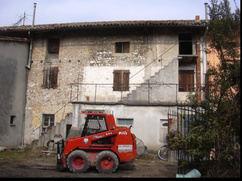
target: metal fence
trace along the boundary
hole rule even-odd
[[[174,118],[176,121],[176,129],[182,136],[186,136],[189,132],[191,127],[191,123],[195,121],[201,121],[204,119],[203,115],[205,111],[205,110],[199,107],[197,108],[193,108],[189,106],[178,106],[177,108],[177,112],[176,117],[174,113],[171,115],[171,113],[167,115]],[[181,150],[177,150],[178,169],[178,173],[180,174],[184,174],[191,168],[188,168],[194,164],[194,158],[187,152],[189,145],[185,145],[185,148]],[[186,162],[186,166],[183,165],[184,162]]]
[[[171,103],[177,103],[181,101],[185,101],[189,92],[183,92],[178,90],[182,85],[171,83],[153,83],[149,82],[138,84],[129,84],[129,91],[113,91],[113,84],[93,83],[74,83],[70,84],[70,102],[80,102],[78,101],[87,102],[124,102],[129,101],[135,102],[152,103],[166,102]],[[203,92],[204,86],[197,87],[193,84],[193,88],[190,93]]]

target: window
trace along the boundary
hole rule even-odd
[[[182,92],[190,92],[194,91],[194,70],[179,70],[179,91]]]
[[[48,39],[48,53],[51,54],[59,54],[59,50],[60,40],[56,38],[50,38],[52,39]]]
[[[115,45],[115,53],[129,53],[130,49],[130,42],[116,42]]]
[[[168,119],[160,119],[161,127],[165,128],[168,127]]]
[[[182,55],[191,55],[193,54],[192,39],[192,35],[188,33],[183,33],[185,34],[180,34],[179,37],[179,54]]]
[[[15,126],[16,116],[15,115],[11,115],[10,118],[10,126]]]
[[[53,89],[57,88],[58,72],[58,67],[47,67],[44,69],[43,76],[43,88],[53,88]]]
[[[49,129],[48,128],[52,127],[53,125],[54,127],[54,121],[55,117],[54,114],[43,114],[42,119],[42,131],[45,132]]]
[[[114,70],[113,75],[114,79],[113,77],[113,91],[129,91],[129,74],[130,74],[129,70]]]
[[[132,118],[117,118],[117,124],[122,126],[126,126],[129,127],[133,125],[133,123],[134,119]]]
[[[97,133],[102,132],[107,130],[105,119],[105,117],[101,116],[92,115],[88,115],[86,118],[86,120],[83,131],[82,136],[85,136]]]

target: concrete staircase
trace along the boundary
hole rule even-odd
[[[130,92],[127,96],[122,99],[122,102],[129,103],[166,103],[164,102],[171,103],[176,102],[177,89],[178,79],[178,61],[179,60],[175,59],[169,63],[162,68],[138,87]]]
[[[71,123],[72,118],[72,114],[67,114],[67,115],[64,119],[57,123],[56,124],[55,126],[49,128],[46,133],[41,133],[41,134],[38,141],[38,146],[43,147],[54,147],[53,143],[63,138],[65,139],[66,137],[66,124]],[[54,142],[52,141],[50,140],[54,140]],[[51,146],[50,144],[51,142]]]

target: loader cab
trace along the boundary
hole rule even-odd
[[[106,122],[106,116],[101,114],[87,114],[84,119],[85,121],[85,122],[82,132],[81,137],[99,133],[102,132],[107,131],[108,129]]]

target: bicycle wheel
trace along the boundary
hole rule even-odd
[[[158,150],[157,154],[159,159],[162,160],[166,160],[164,161],[168,160],[168,150],[167,146],[163,146]]]

